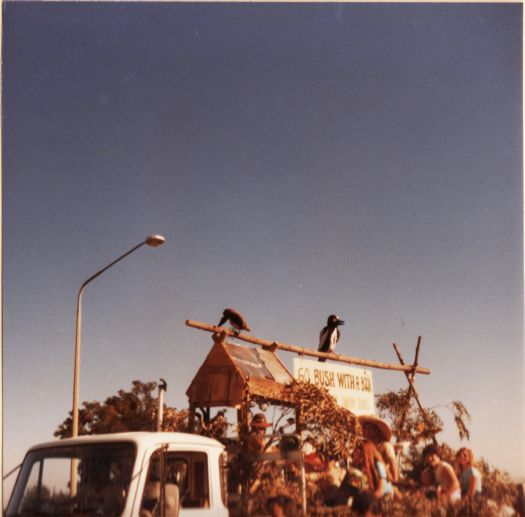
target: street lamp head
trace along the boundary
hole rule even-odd
[[[165,238],[161,235],[150,235],[145,239],[145,243],[150,246],[155,247],[162,245],[165,241]]]

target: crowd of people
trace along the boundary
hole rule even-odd
[[[434,444],[429,444],[422,451],[422,458],[425,466],[415,484],[422,488],[421,492],[430,498],[436,498],[443,503],[455,503],[464,498],[478,497],[482,490],[482,477],[480,471],[476,468],[473,452],[465,447],[458,450],[455,459],[454,466],[442,459],[439,447]],[[401,476],[396,454],[391,441],[392,433],[387,423],[375,416],[358,417],[362,424],[363,434],[366,440],[358,445],[354,454],[353,461],[358,467],[361,462],[369,480],[369,491],[376,497],[402,497],[401,492],[398,487],[404,484]]]
[[[332,489],[324,502],[329,505],[350,504],[358,515],[371,515],[369,510],[375,503],[384,499],[401,500],[406,489],[415,490],[423,497],[436,500],[443,504],[455,503],[464,498],[474,498],[480,495],[482,490],[482,475],[476,467],[472,451],[464,447],[458,450],[454,461],[448,462],[442,459],[440,449],[435,444],[427,445],[421,452],[421,467],[417,480],[407,478],[407,473],[400,470],[399,457],[392,442],[392,432],[388,423],[376,416],[358,416],[362,431],[347,465],[341,470],[342,476],[332,484]],[[333,462],[326,461],[322,454],[316,451],[314,436],[305,435],[302,442],[305,471],[311,476],[321,479],[323,475],[330,477]],[[262,453],[265,449],[265,432],[270,425],[263,414],[259,413],[252,418],[248,449],[253,453]],[[287,515],[288,512],[281,513],[289,501],[272,498],[267,502],[272,515]],[[336,474],[331,474],[332,479],[338,478]],[[337,484],[337,489],[334,493],[333,486]]]
[[[418,489],[422,496],[436,499],[442,504],[454,503],[466,498],[474,498],[480,495],[482,490],[482,477],[480,472],[475,466],[474,456],[471,450],[465,447],[458,450],[455,458],[454,465],[442,459],[439,447],[434,444],[427,445],[422,451],[422,459],[425,467],[421,471],[419,478],[409,483],[401,474],[395,449],[391,441],[392,433],[389,424],[375,416],[358,416],[362,429],[363,439],[358,442],[352,454],[352,469],[348,470],[348,476],[353,476],[354,482],[346,480],[346,487],[351,486],[354,490],[346,490],[360,506],[365,499],[364,495],[371,496],[370,500],[385,498],[402,499],[400,487],[407,486]],[[363,486],[363,477],[366,482]]]
[[[453,503],[465,498],[477,497],[482,493],[482,477],[480,472],[474,465],[474,456],[472,451],[468,448],[464,447],[458,450],[455,459],[455,468],[449,463],[443,460],[441,457],[439,449],[436,445],[432,444],[427,446],[423,449],[422,454],[428,469],[423,475],[422,481],[426,485],[434,486],[435,491],[426,492],[431,497],[435,496],[440,501],[447,503]]]

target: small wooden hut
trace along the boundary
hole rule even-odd
[[[284,388],[294,380],[292,375],[272,350],[261,348],[250,347],[225,341],[225,335],[214,334],[214,344],[204,362],[197,372],[186,392],[191,412],[200,407],[204,414],[209,416],[209,410],[213,407],[229,407],[238,409],[238,422],[245,422],[244,406],[247,401],[257,399],[272,404],[278,404],[284,406],[293,406],[292,401],[288,398]]]

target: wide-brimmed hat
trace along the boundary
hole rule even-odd
[[[379,431],[381,435],[385,441],[390,441],[392,435],[392,431],[389,424],[385,421],[374,415],[359,415],[358,419],[361,425],[368,424],[374,425]]]
[[[251,423],[251,427],[260,428],[266,428],[271,427],[272,424],[268,423],[264,414],[262,413],[256,413],[252,419]]]

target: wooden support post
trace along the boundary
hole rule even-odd
[[[412,395],[412,387],[413,386],[409,385],[406,398],[407,398],[407,407],[403,413],[400,420],[399,428],[402,429],[408,410],[409,406],[409,402]],[[419,336],[417,342],[414,360],[413,364],[414,368],[417,367],[420,347],[421,341],[421,336]],[[409,374],[413,383],[414,383],[415,373],[414,369]]]
[[[238,435],[242,434],[241,433],[241,429],[244,429],[245,423],[244,413],[243,408],[239,408],[238,410],[237,408],[237,421]]]
[[[214,341],[222,341],[228,336],[273,350],[279,350],[291,352],[301,355],[328,359],[344,363],[367,367],[390,370],[402,371],[407,374],[413,371],[422,374],[431,374],[430,369],[417,366],[392,364],[340,355],[333,353],[318,352],[312,349],[300,347],[296,345],[261,339],[241,333],[234,332],[228,329],[198,322],[186,320],[186,325],[195,328],[213,333],[213,337]]]
[[[189,409],[189,421],[188,425],[190,434],[191,433],[193,433],[195,429],[196,408],[195,404],[190,404]]]
[[[304,424],[302,422],[302,417],[300,408],[296,405],[295,412],[295,430],[297,434],[300,434],[305,428]]]
[[[405,371],[405,375],[409,384],[409,394],[410,390],[415,399],[425,422],[431,427],[432,425],[427,413],[422,404],[419,398],[419,396],[414,384],[413,375]],[[395,342],[393,345],[399,360],[402,365],[406,365],[405,364],[404,360]],[[436,446],[438,444],[434,434],[431,439]],[[413,367],[414,374],[417,368]],[[420,340],[418,340],[419,345]]]
[[[202,414],[203,425],[205,426],[208,424],[209,424],[211,417],[211,408],[208,406],[204,407],[201,407],[199,408]]]
[[[421,341],[421,336],[418,336],[418,340],[417,342],[414,360],[413,364],[414,370],[414,371],[411,372],[411,377],[414,378],[416,372],[415,371],[415,369],[418,365],[418,360],[420,347]]]
[[[213,341],[216,343],[218,342],[223,343],[226,341],[226,337],[227,335],[224,329],[220,329],[223,331],[214,332],[212,336]]]

